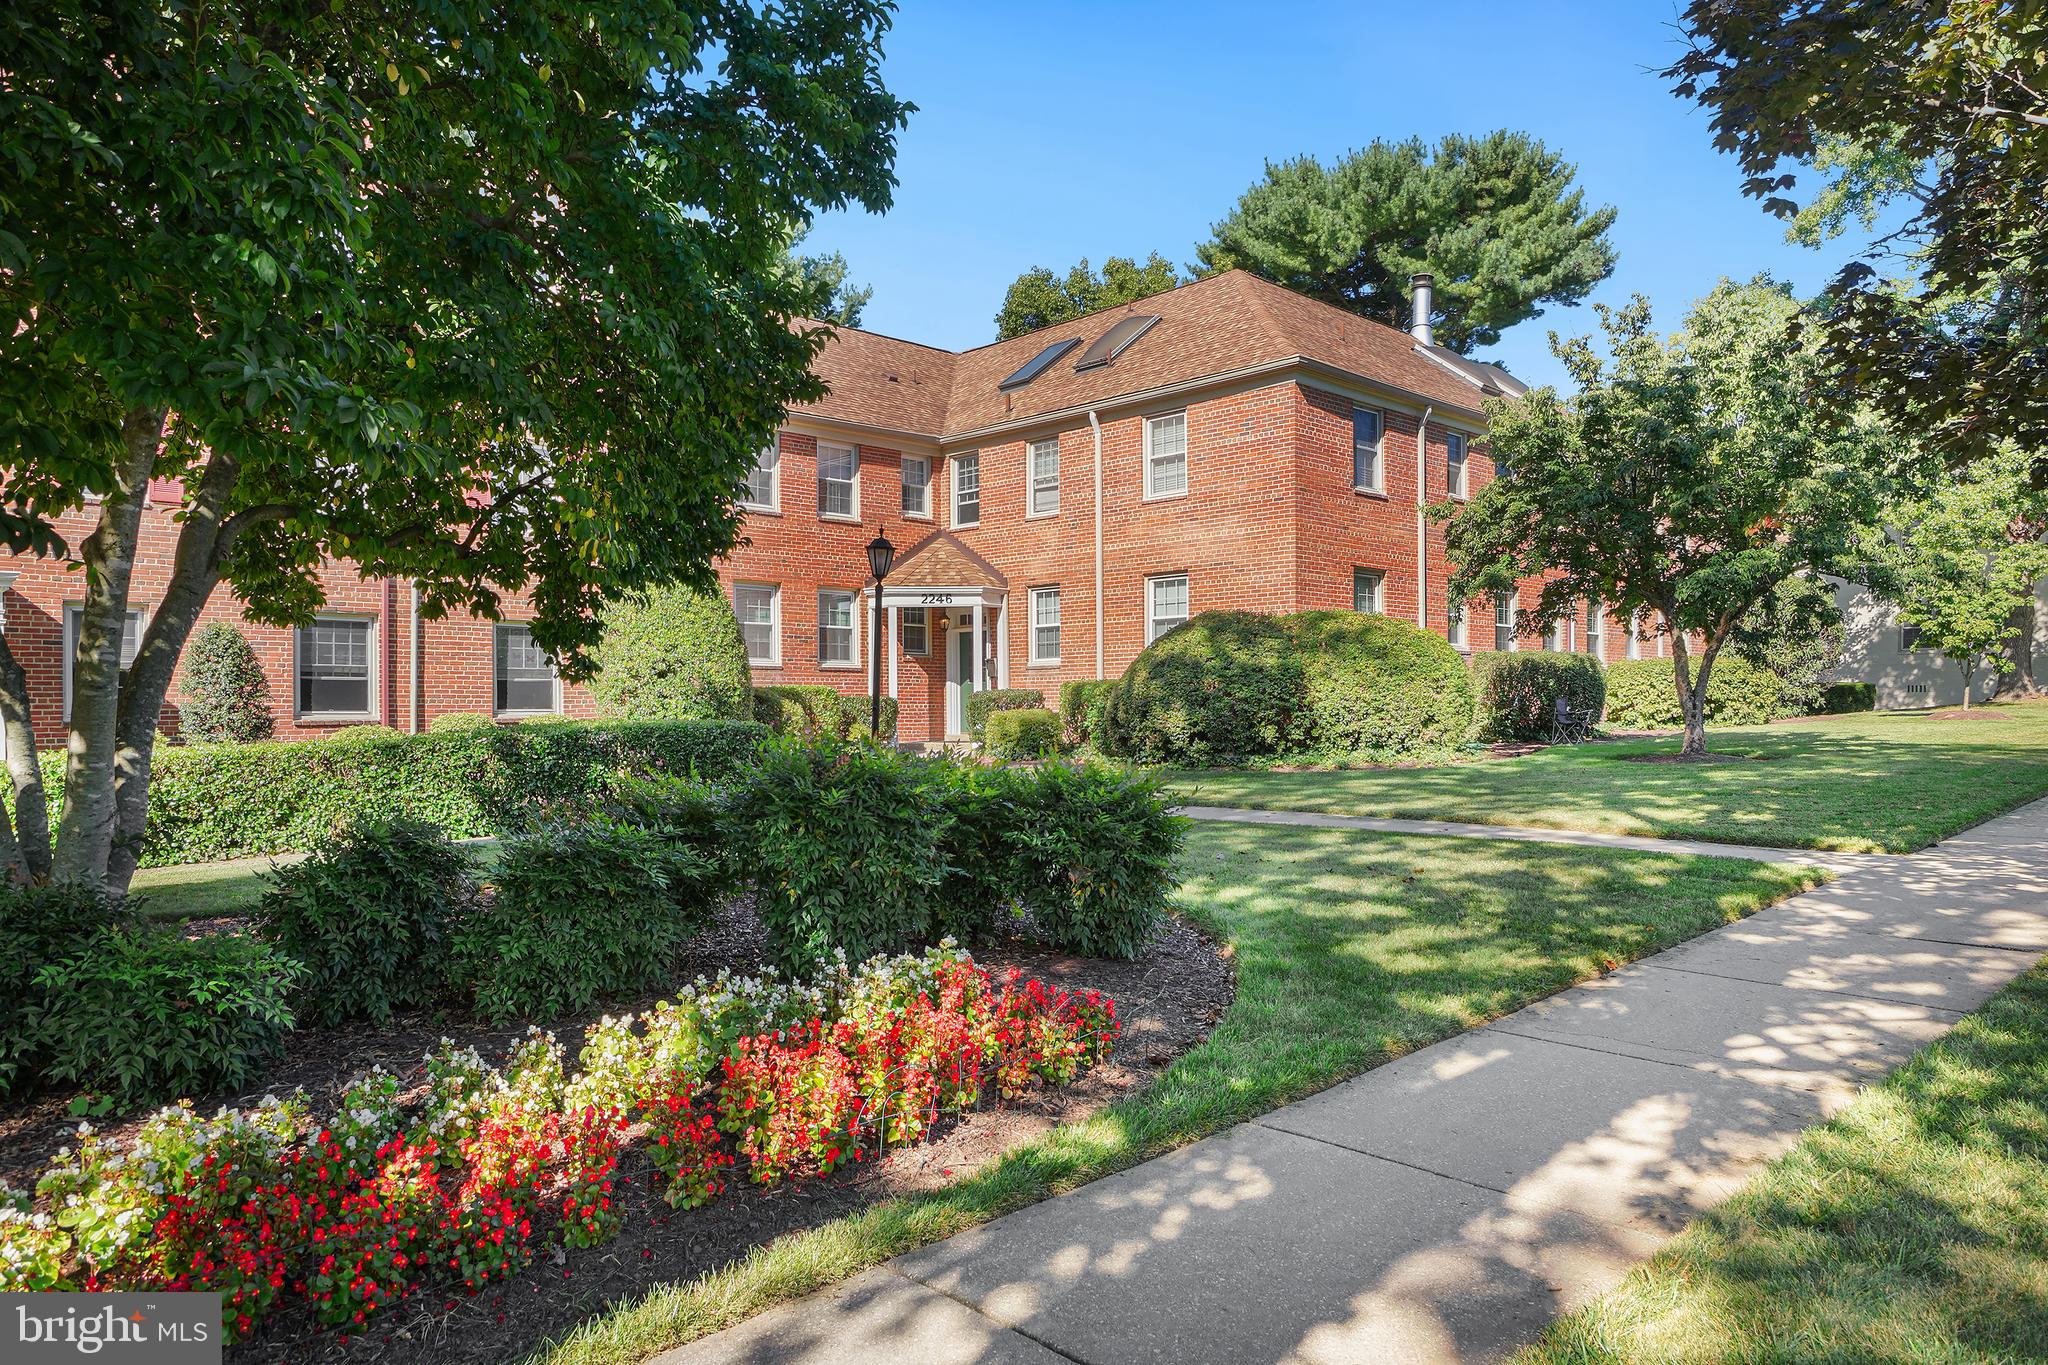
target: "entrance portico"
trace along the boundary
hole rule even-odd
[[[923,613],[930,652],[944,651],[945,704],[934,733],[915,735],[898,732],[899,741],[961,740],[967,737],[966,700],[977,691],[1008,686],[1008,652],[1005,619],[1007,584],[1005,577],[949,532],[937,531],[906,553],[882,588],[881,604],[886,614],[886,693],[900,700],[899,683],[904,613]],[[874,584],[864,588],[863,612],[872,615]]]

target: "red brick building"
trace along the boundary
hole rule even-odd
[[[866,693],[873,605],[864,546],[880,531],[900,548],[884,592],[883,688],[901,702],[900,737],[923,742],[960,734],[963,695],[981,686],[1035,687],[1054,705],[1061,681],[1117,676],[1151,638],[1200,610],[1359,607],[1413,620],[1471,650],[1514,645],[1518,603],[1450,603],[1441,528],[1426,520],[1426,504],[1475,491],[1494,475],[1484,444],[1483,398],[1522,389],[1508,374],[1237,271],[1074,322],[959,354],[848,328],[835,331],[817,365],[830,394],[792,414],[749,483],[743,546],[720,569],[747,637],[756,683],[825,683],[850,694]],[[419,619],[406,582],[363,579],[338,562],[325,575],[329,603],[314,626],[291,632],[242,623],[231,594],[218,593],[205,618],[241,623],[266,665],[277,736],[309,737],[363,722],[416,731],[444,712],[592,715],[588,693],[557,681],[507,603],[507,622]],[[75,563],[0,558],[0,627],[30,676],[39,742],[60,744],[82,578]],[[163,592],[175,539],[176,486],[154,488],[131,588],[134,635]],[[1653,647],[1596,610],[1564,625],[1547,644],[1615,657]],[[59,526],[72,545],[92,528],[89,508]],[[164,725],[177,728],[175,684]]]

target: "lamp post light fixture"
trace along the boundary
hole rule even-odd
[[[870,735],[875,743],[880,744],[881,680],[881,657],[885,644],[883,636],[883,583],[893,564],[895,548],[883,533],[879,534],[865,547],[875,586],[871,646],[871,722]],[[893,648],[895,642],[887,641],[887,647]]]

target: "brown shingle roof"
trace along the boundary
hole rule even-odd
[[[1007,579],[989,562],[948,531],[938,530],[907,551],[888,577],[891,585],[915,587],[1007,587]]]
[[[1411,336],[1239,271],[1229,271],[1140,301],[958,354],[851,329],[835,329],[816,368],[832,389],[822,401],[796,410],[821,417],[942,439],[1051,413],[1103,405],[1132,395],[1290,361],[1298,357],[1436,403],[1476,412],[1484,396],[1469,379],[1421,354]],[[1126,316],[1156,314],[1161,320],[1110,365],[1077,374],[1066,356],[1029,384],[1005,393],[998,384],[1048,345],[1071,337],[1090,342]]]

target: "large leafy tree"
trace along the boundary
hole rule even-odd
[[[1627,619],[1639,612],[1670,640],[1675,692],[1685,719],[1684,756],[1706,754],[1705,697],[1716,658],[1796,574],[1857,573],[1862,530],[1874,516],[1887,446],[1882,428],[1864,412],[1807,402],[1815,355],[1784,342],[1797,303],[1783,287],[1762,281],[1722,285],[1692,307],[1682,331],[1668,340],[1651,331],[1648,303],[1640,297],[1620,310],[1599,309],[1608,347],[1603,358],[1586,337],[1552,344],[1579,389],[1568,397],[1547,386],[1490,406],[1490,443],[1508,473],[1488,484],[1461,509],[1444,508],[1454,597],[1508,588],[1519,578],[1546,579],[1529,624],[1539,629],[1591,596]]]
[[[15,805],[0,861],[22,873],[127,885],[144,826],[155,721],[188,632],[222,582],[263,622],[302,623],[322,600],[317,568],[327,555],[418,583],[427,611],[496,614],[504,592],[531,588],[535,637],[578,677],[604,604],[651,582],[703,580],[737,535],[732,501],[749,459],[791,402],[818,394],[807,368],[819,339],[789,325],[812,295],[783,264],[785,246],[817,207],[889,202],[895,135],[908,111],[879,81],[884,0],[607,6],[560,0],[299,6],[26,0],[0,15],[0,457],[6,532],[15,545],[76,554],[84,596],[60,820],[52,838],[35,763],[24,671],[0,639],[0,688]],[[124,678],[118,649],[150,480],[178,479],[186,490],[171,577]],[[77,547],[62,546],[55,518],[86,507],[94,522]]]
[[[815,300],[804,316],[845,327],[860,328],[865,306],[873,299],[873,286],[850,283],[850,268],[842,252],[803,253],[801,238],[790,247],[788,263],[803,286],[811,292]]]
[[[1816,313],[1836,385],[1856,402],[1870,402],[1956,460],[1980,457],[2011,442],[2036,452],[2035,482],[2048,485],[2048,238],[2043,231],[2042,190],[2048,183],[2048,5],[2000,0],[1844,0],[1694,0],[1683,14],[1690,49],[1667,73],[1680,93],[1710,109],[1717,144],[1739,158],[1747,193],[1794,222],[1794,235],[1813,241],[1852,223],[1873,226],[1887,207],[1904,208],[1905,220],[1843,269]]]
[[[1177,287],[1183,280],[1174,265],[1154,251],[1143,264],[1126,257],[1109,257],[1098,275],[1085,257],[1062,277],[1045,267],[1033,267],[1010,284],[996,318],[999,339],[1005,339],[1131,302]]]
[[[2038,584],[2048,569],[2048,497],[2031,486],[2029,458],[2015,448],[1993,453],[1926,492],[1895,502],[1884,515],[1885,531],[1872,536],[1871,557],[1883,572],[1887,593],[1897,604],[1899,621],[1920,631],[1923,645],[1939,650],[1961,672],[1966,709],[1971,684],[1986,665],[2000,675],[2015,671],[2014,645],[2031,654],[2031,641],[2018,638],[2032,623],[2030,608]]]
[[[1371,319],[1399,327],[1408,323],[1410,275],[1427,271],[1436,277],[1434,325],[1438,342],[1462,353],[1497,342],[1506,328],[1540,314],[1545,304],[1575,304],[1614,269],[1616,255],[1607,234],[1616,214],[1610,206],[1588,210],[1571,164],[1523,132],[1499,131],[1479,137],[1449,136],[1432,148],[1417,140],[1373,143],[1326,166],[1311,156],[1271,164],[1197,251],[1205,274],[1238,267]]]

